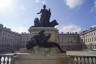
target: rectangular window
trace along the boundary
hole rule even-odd
[[[96,37],[94,39],[96,42]]]

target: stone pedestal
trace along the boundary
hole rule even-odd
[[[14,59],[15,63],[13,64],[73,64],[72,61],[72,59],[64,53],[62,54],[63,53],[58,53],[58,49],[54,47],[52,48],[44,48],[36,46],[32,49],[28,50],[25,48],[24,50],[24,48],[20,50],[20,52],[24,52],[23,53],[15,55]],[[45,30],[45,35],[49,34],[50,32],[51,36],[51,37],[49,41],[52,42],[57,42],[58,40],[58,30],[56,28],[50,27],[31,27],[29,30],[32,38],[33,36],[38,34],[40,31]]]
[[[30,27],[29,31],[31,35],[31,37],[32,37],[40,32],[40,31],[45,30],[45,34],[48,35],[50,32],[51,36],[49,40],[51,42],[58,42],[58,34],[59,34],[57,29],[53,27]]]
[[[25,53],[27,54],[19,54],[14,57],[14,59],[15,63],[13,64],[73,64],[73,62],[71,61],[73,61],[70,57],[65,55],[66,54],[60,54],[46,55],[33,55],[29,53]]]
[[[28,50],[25,48],[21,49],[20,53],[21,52],[23,53],[15,55],[14,59],[15,63],[13,64],[74,64],[73,61],[73,59],[69,56],[66,55],[66,53],[59,53],[57,50],[57,48],[44,48],[40,47],[40,49],[37,45],[37,47],[35,47],[31,50],[32,49]]]
[[[59,49],[55,47],[53,48],[46,48],[35,46],[37,47],[35,47],[32,49],[28,50],[25,48],[21,48],[19,52],[22,53],[31,53],[33,55],[50,55],[60,53]]]

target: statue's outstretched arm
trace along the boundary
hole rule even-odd
[[[41,11],[36,14],[38,14],[42,13],[42,8]]]
[[[50,15],[51,15],[51,11],[49,7],[49,11],[48,9]]]

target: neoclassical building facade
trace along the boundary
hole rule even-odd
[[[22,48],[26,48],[26,44],[31,38],[30,34],[28,33],[22,33],[20,34],[22,39],[21,38],[22,43],[22,45],[21,43]]]
[[[61,47],[65,50],[81,50],[82,49],[82,45],[80,41],[80,37],[78,33],[77,32],[73,33],[68,33],[70,32],[64,34],[64,33],[59,34],[59,40],[58,40]]]
[[[80,33],[80,37],[82,42],[85,43],[88,49],[96,49],[96,27],[91,27],[91,28]]]
[[[4,50],[2,51],[6,50],[6,51],[19,50],[17,49],[21,46],[18,45],[21,43],[21,35],[15,32],[13,32],[8,28],[2,26],[4,25],[0,24],[0,51]]]
[[[96,27],[92,28],[91,28],[80,33],[75,33],[77,32],[73,33],[68,33],[70,32],[66,33],[62,33],[58,34],[58,42],[63,49],[66,50],[81,50],[85,48],[94,49],[96,48]],[[11,31],[11,29],[4,27],[1,23],[0,26],[0,53],[3,51],[1,50],[6,51],[17,51],[21,48],[25,48],[26,47],[26,43],[31,39],[31,37],[29,33],[21,33],[21,34]]]
[[[21,48],[24,48],[26,44],[25,42],[28,41],[29,37],[29,34],[21,33],[23,34],[21,34],[11,31],[11,29],[4,27],[1,23],[0,25],[0,53],[4,52],[7,51],[5,52],[17,51]]]

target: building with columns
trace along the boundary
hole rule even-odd
[[[14,50],[18,50],[21,46],[20,45],[21,41],[22,43],[21,39],[22,39],[21,35],[15,32],[11,31],[11,29],[4,27],[1,23],[0,26],[0,52],[6,51],[10,52]]]
[[[31,38],[30,34],[28,33],[22,33],[20,34],[22,39],[21,38],[22,43],[22,45],[21,43],[22,48],[26,48],[26,44]]]
[[[25,48],[26,46],[27,41],[31,40],[30,39],[30,34],[28,33],[21,33],[21,34],[11,31],[11,29],[4,27],[1,23],[0,26],[0,54],[2,52],[6,52],[4,51],[8,52],[17,51],[21,48]]]
[[[96,39],[96,27],[94,28],[92,28],[88,30],[84,31],[79,34],[75,32],[76,33],[71,33],[67,32],[69,33],[64,33],[58,34],[58,42],[62,48],[62,49],[67,50],[81,50],[85,47],[87,47],[83,44],[86,44],[88,48],[95,48],[96,43],[95,45]],[[0,51],[1,53],[3,49],[3,51],[9,50],[7,51],[14,51],[12,50],[17,51],[21,48],[25,48],[26,47],[26,43],[31,39],[31,37],[29,33],[21,33],[21,34],[11,31],[11,29],[4,27],[1,23],[0,26]]]
[[[82,49],[82,45],[80,41],[80,37],[78,33],[77,32],[73,33],[68,33],[70,32],[64,34],[64,33],[59,34],[59,39],[58,40],[61,47],[65,50],[81,50]]]
[[[83,43],[85,43],[88,49],[96,49],[96,27],[91,27],[91,28],[80,33],[80,37]]]

